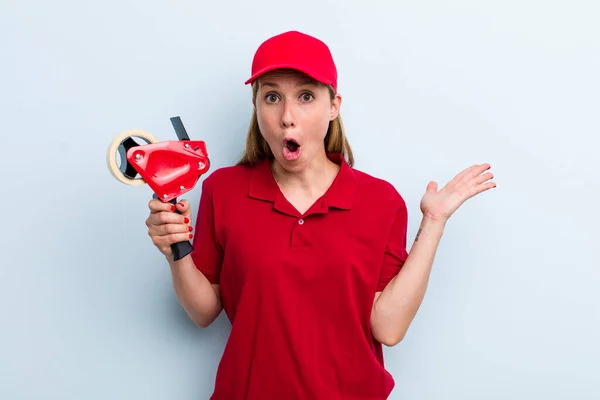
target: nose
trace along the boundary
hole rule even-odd
[[[290,103],[286,101],[284,104],[281,119],[281,123],[283,128],[290,128],[295,126],[295,120],[294,113],[292,107]]]

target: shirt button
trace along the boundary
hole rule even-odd
[[[304,220],[303,219],[299,219],[298,223],[301,225],[304,224]]]

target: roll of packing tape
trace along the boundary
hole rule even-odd
[[[117,154],[121,152],[121,166],[127,163],[127,159],[125,157],[126,151],[120,151],[120,146],[122,146],[124,141],[130,138],[134,138],[134,137],[142,139],[149,144],[156,143],[157,141],[152,135],[147,132],[140,130],[128,130],[119,135],[111,144],[109,147],[107,157],[107,162],[109,170],[116,179],[121,182],[128,185],[141,185],[146,184],[144,180],[140,178],[132,179],[126,176],[119,166],[117,164]]]

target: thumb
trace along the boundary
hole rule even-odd
[[[187,200],[183,199],[184,200],[180,200],[176,205],[177,209],[182,216],[189,218],[191,221],[191,215],[189,203]]]
[[[437,192],[438,185],[437,184],[435,181],[430,181],[428,185],[427,186],[426,191],[429,192],[433,192],[433,193]]]

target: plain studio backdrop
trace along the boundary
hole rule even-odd
[[[32,399],[206,399],[212,391],[216,369],[231,327],[224,314],[208,329],[197,328],[182,311],[172,290],[169,267],[150,241],[145,224],[150,187],[122,185],[109,174],[105,157],[111,141],[126,129],[144,129],[160,140],[176,140],[169,118],[180,115],[191,138],[206,141],[213,169],[233,164],[242,151],[251,110],[251,88],[244,86],[255,50],[264,39],[287,30],[299,30],[321,38],[330,46],[338,66],[343,118],[359,169],[392,182],[409,204],[409,248],[420,221],[419,201],[430,179],[442,185],[463,169],[475,163],[490,162],[499,187],[467,201],[449,221],[435,260],[427,295],[404,341],[385,350],[386,366],[397,381],[391,399],[429,400],[438,399],[600,399],[600,259],[598,255],[600,182],[598,145],[600,133],[600,7],[596,1],[370,1],[247,1],[197,2],[188,0],[76,2],[3,0],[0,4],[0,130],[2,137],[2,216],[0,286],[0,398],[8,400]],[[197,208],[200,186],[184,196]]]

